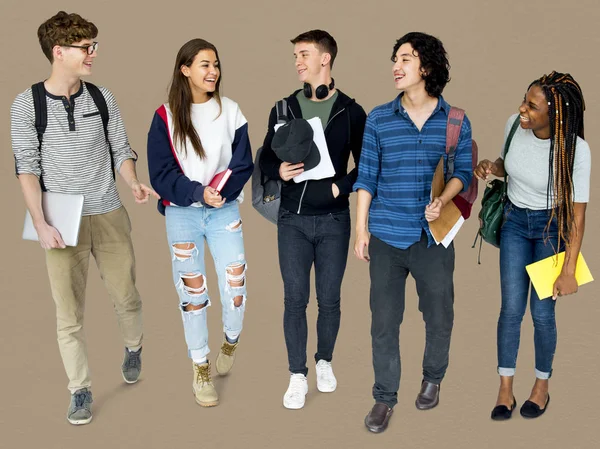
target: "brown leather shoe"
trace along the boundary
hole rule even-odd
[[[389,419],[393,413],[393,409],[382,403],[376,403],[368,414],[365,418],[365,424],[369,431],[376,433],[380,433],[386,430],[388,423]]]
[[[434,384],[427,381],[423,381],[421,387],[420,393],[419,393],[415,402],[417,409],[422,410],[426,410],[431,409],[437,406],[439,402],[439,397],[440,385]]]

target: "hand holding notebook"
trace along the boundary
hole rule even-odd
[[[540,300],[551,297],[553,294],[554,283],[560,274],[564,263],[565,253],[564,251],[555,256],[551,256],[534,263],[526,266],[526,270],[536,291]],[[579,253],[576,268],[575,276],[579,287],[594,280],[587,265],[581,253]]]
[[[219,194],[225,185],[232,173],[232,169],[227,169],[216,174],[210,182],[209,186],[215,189]]]
[[[78,243],[79,232],[83,208],[84,196],[79,194],[66,194],[54,192],[42,192],[42,208],[45,220],[49,225],[56,229],[65,245],[75,247]],[[39,241],[39,237],[29,210],[27,210],[23,230],[22,238],[28,240]]]

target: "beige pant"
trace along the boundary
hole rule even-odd
[[[129,348],[138,348],[142,342],[142,306],[140,296],[135,286],[135,261],[131,236],[131,224],[125,207],[103,214],[82,217],[78,246],[47,250],[46,255],[47,268],[53,297],[56,305],[58,344],[69,381],[68,389],[72,392],[85,387],[90,387],[91,383],[83,325],[86,286],[90,252],[94,256],[97,265],[114,306],[125,345]]]

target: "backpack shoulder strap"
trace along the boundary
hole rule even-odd
[[[109,114],[107,105],[106,101],[99,88],[95,85],[91,83],[86,81],[85,83],[88,90],[95,104],[99,111],[102,120],[105,137],[107,142],[109,142],[108,137],[108,128]]]
[[[455,153],[459,138],[465,114],[465,110],[455,107],[451,107],[448,116],[446,131],[446,146],[447,162],[446,181],[452,177],[454,171]]]
[[[41,151],[43,136],[47,127],[47,111],[46,92],[43,80],[31,86],[32,91],[35,119],[35,126],[37,134],[39,146],[38,147],[41,153]],[[42,191],[47,191],[42,177],[40,174],[39,180]],[[16,159],[15,161],[15,173],[16,171]]]
[[[506,154],[508,153],[510,146],[510,145],[518,127],[520,124],[520,118],[521,117],[517,116],[506,139],[504,151],[504,158],[506,158]]]
[[[112,152],[110,149],[110,142],[108,136],[108,129],[109,113],[106,101],[101,91],[96,85],[86,81],[85,83],[89,93],[97,107],[100,113],[102,121],[105,139],[109,146],[109,151],[111,159],[111,166],[113,174],[113,178],[116,179],[116,175],[114,165],[114,160]],[[137,160],[137,154],[134,150],[136,156],[135,160]]]
[[[43,81],[31,86],[32,92],[35,116],[35,126],[39,143],[39,147],[41,150],[42,139],[47,126],[47,112],[46,93]]]
[[[280,100],[276,103],[277,120],[277,124],[282,124],[288,122],[287,107],[287,101],[285,98]]]
[[[520,118],[518,115],[517,117],[512,125],[511,129],[508,135],[505,143],[504,152],[503,156],[506,161],[506,156],[509,150],[511,143],[516,131],[520,124]],[[504,179],[503,192],[503,198],[506,194],[507,179],[508,177],[505,169]]]

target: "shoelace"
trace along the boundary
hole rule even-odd
[[[300,396],[304,394],[303,387],[303,380],[298,378],[292,378],[290,384],[290,396],[294,397],[296,396]]]
[[[134,368],[138,366],[139,366],[140,361],[141,351],[134,352],[128,351],[128,358],[126,362],[126,367],[129,368]]]
[[[210,371],[208,364],[207,366],[196,366],[196,383],[199,383],[206,384],[211,382]]]
[[[221,351],[222,353],[228,356],[230,356],[234,353],[237,346],[235,344],[231,344],[227,342],[224,342],[222,346]]]
[[[76,392],[74,395],[75,407],[78,409],[86,406],[86,402],[90,402],[89,399],[89,392],[85,391],[86,392]]]
[[[319,373],[321,376],[325,376],[328,378],[330,378],[331,372],[331,366],[327,364],[320,364],[316,366]]]

